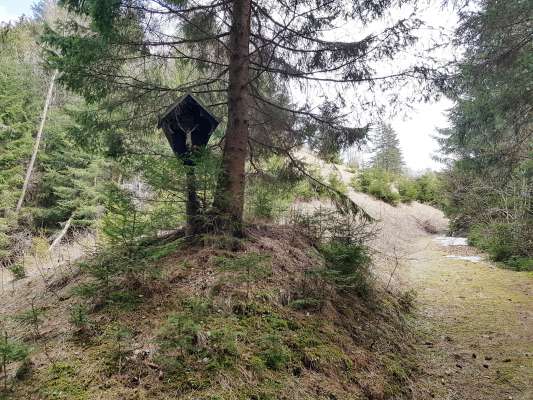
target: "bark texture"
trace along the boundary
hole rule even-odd
[[[54,247],[56,247],[61,241],[68,231],[70,227],[72,222],[73,216],[71,216],[65,223],[63,228],[59,235],[56,238],[52,243],[48,249],[48,251],[52,251]]]
[[[196,174],[195,176],[194,166],[191,165],[186,172],[186,182],[187,200],[186,205],[187,227],[187,234],[192,236],[203,232],[205,228],[204,229],[205,222],[203,218],[200,214],[200,205],[197,194]]]
[[[233,0],[232,25],[230,36],[230,53],[228,99],[228,124],[226,130],[222,164],[222,171],[218,181],[214,204],[214,208],[220,221],[219,228],[237,235],[242,234],[245,179],[245,165],[247,153],[249,126],[249,66],[250,62],[249,57],[250,24],[251,8],[251,0]]]
[[[52,98],[53,90],[58,71],[55,69],[51,78],[46,98],[41,117],[39,128],[36,137],[30,162],[27,169],[24,181],[21,195],[17,203],[16,210],[15,212],[18,213],[22,207],[29,184],[38,152],[48,111],[49,106]]]

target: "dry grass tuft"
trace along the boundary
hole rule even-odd
[[[83,315],[84,308],[75,308],[81,299],[71,295],[72,289],[89,280],[83,273],[71,281],[57,286],[58,297],[48,292],[39,297],[37,307],[46,304],[48,312],[41,328],[41,336],[32,355],[33,369],[24,382],[13,383],[12,399],[54,399],[59,392],[74,400],[104,398],[109,400],[134,398],[167,399],[275,399],[280,398],[309,399],[354,398],[366,396],[372,398],[409,398],[406,386],[414,367],[404,355],[410,351],[409,334],[401,312],[402,306],[394,297],[382,291],[364,300],[354,294],[341,294],[312,272],[323,266],[323,261],[310,242],[292,227],[259,225],[248,228],[246,239],[228,249],[225,238],[206,238],[203,246],[182,248],[155,261],[149,267],[159,272],[150,292],[138,287],[125,287],[109,301]],[[89,324],[84,336],[68,322],[72,308],[80,311],[77,320]],[[5,327],[16,336],[23,334],[14,324]]]

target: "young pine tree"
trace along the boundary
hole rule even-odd
[[[379,126],[375,133],[374,146],[375,155],[372,157],[371,163],[372,167],[385,170],[390,173],[397,174],[401,173],[403,165],[402,153],[401,152],[399,140],[396,133],[390,124],[382,122]]]
[[[25,166],[31,152],[36,119],[40,108],[40,81],[34,72],[32,61],[29,55],[32,49],[32,39],[31,35],[33,27],[31,23],[23,21],[13,27],[0,27],[0,263],[10,258],[14,250],[11,237],[18,229],[17,219],[14,212],[17,201],[24,178]]]

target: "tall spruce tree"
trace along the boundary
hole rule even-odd
[[[514,256],[533,256],[533,214],[532,210],[533,166],[531,161],[533,153],[532,106],[533,47],[531,19],[531,2],[522,0],[497,1],[493,0],[476,1],[479,7],[474,11],[461,13],[461,23],[456,33],[456,42],[466,49],[464,59],[453,76],[449,78],[450,86],[445,93],[456,102],[449,115],[451,127],[441,131],[442,136],[440,141],[443,158],[449,162],[448,177],[448,194],[453,228],[458,231],[467,231],[475,227],[490,243],[487,248],[500,260]]]
[[[98,154],[90,154],[77,145],[69,131],[76,129],[76,124],[71,115],[72,108],[85,109],[85,103],[76,95],[68,94],[57,86],[47,101],[47,92],[51,73],[43,67],[38,40],[43,30],[43,20],[40,15],[33,19],[25,19],[13,24],[0,27],[0,264],[8,264],[24,252],[31,243],[31,234],[44,233],[52,239],[67,221],[74,226],[87,226],[92,224],[99,213],[98,206],[100,202],[99,186],[109,179],[109,168]],[[39,128],[40,115],[46,100],[50,107],[46,124],[41,132],[42,142],[35,154],[34,165],[26,186],[26,195],[18,213],[16,211],[17,200],[24,189],[25,174],[30,163]],[[51,10],[42,8],[42,12]]]
[[[13,26],[0,27],[0,263],[11,257],[16,243],[12,239],[19,231],[18,220],[14,212],[16,204],[24,178],[25,167],[31,151],[35,129],[35,123],[40,109],[41,87],[39,77],[36,70],[32,54],[37,50],[34,39],[35,27],[31,21],[24,20]],[[19,236],[18,244],[24,243]]]
[[[375,132],[373,140],[374,147],[373,149],[375,153],[371,160],[371,166],[375,168],[379,168],[391,173],[398,174],[402,172],[403,164],[402,154],[400,147],[400,143],[396,133],[389,123],[381,122]]]
[[[412,32],[421,25],[416,18],[400,19],[380,31],[346,41],[330,40],[327,34],[346,21],[365,27],[384,16],[389,8],[398,3],[391,0],[372,2],[364,0],[311,0],[280,2],[276,0],[208,0],[199,2],[187,0],[61,0],[69,9],[89,18],[73,19],[60,31],[48,30],[44,40],[52,49],[49,56],[50,65],[62,71],[60,81],[92,102],[106,101],[110,104],[138,103],[131,108],[140,111],[129,115],[129,123],[155,127],[158,114],[179,95],[186,92],[196,94],[219,115],[227,115],[222,158],[222,167],[211,216],[221,221],[222,229],[241,233],[246,161],[250,155],[249,148],[261,146],[287,151],[294,147],[328,132],[327,139],[334,138],[337,148],[344,148],[362,140],[368,130],[364,127],[349,127],[343,111],[342,93],[348,86],[370,91],[374,87],[389,88],[408,79],[427,79],[428,69],[419,65],[391,71],[382,75],[375,71],[376,62],[394,58],[399,51],[411,45],[416,39]],[[338,96],[335,102],[328,100],[318,107],[312,98],[298,106],[286,101],[287,97],[273,93],[289,93],[292,83],[308,88],[317,83],[333,86]],[[193,66],[195,73],[185,82],[174,82],[163,79],[165,66],[177,64],[182,68]],[[280,129],[270,130],[278,139],[272,144],[255,134],[255,127],[279,120],[280,113],[288,115]]]

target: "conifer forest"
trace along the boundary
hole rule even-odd
[[[0,400],[358,400],[528,400],[533,398],[533,5],[529,0],[0,0]]]

